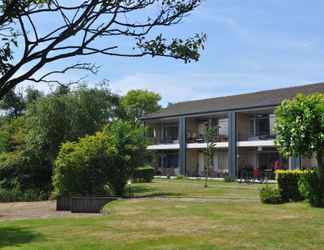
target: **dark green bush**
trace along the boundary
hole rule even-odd
[[[26,190],[22,190],[17,185],[17,187],[10,189],[6,189],[0,188],[0,202],[9,202],[28,201],[36,201],[47,200],[49,197],[49,193],[41,190],[36,190],[30,189]]]
[[[154,177],[154,168],[151,168],[153,167],[146,165],[148,166],[140,167],[136,168],[134,172],[134,181],[139,182],[152,182],[152,181]]]
[[[279,190],[268,185],[262,188],[261,187],[260,194],[260,199],[262,203],[271,204],[279,204],[283,203],[283,201]]]
[[[316,172],[317,171],[307,171],[302,175],[300,176],[298,184],[299,190],[305,199],[307,199],[312,206],[323,206],[323,204],[321,204],[321,199],[320,184],[318,176]]]
[[[301,176],[306,173],[306,171],[300,170],[277,170],[276,173],[276,178],[278,186],[282,199],[284,202],[295,201],[299,201],[304,199],[303,195],[299,192],[298,184],[300,177]]]

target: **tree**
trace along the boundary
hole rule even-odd
[[[146,151],[147,143],[143,127],[139,127],[129,122],[120,120],[116,120],[107,126],[103,131],[109,135],[108,148],[109,157],[107,163],[109,166],[108,182],[116,195],[122,195],[124,191],[125,186],[128,180],[133,176],[134,170],[138,167],[143,166],[144,162],[145,162],[147,150]]]
[[[67,141],[75,141],[84,136],[94,134],[98,131],[114,117],[115,103],[117,97],[107,89],[89,89],[82,87],[77,90],[59,94],[56,91],[52,94],[40,99],[28,107],[27,114],[28,135],[27,136],[27,148],[33,152],[37,152],[44,157],[45,156],[53,164],[61,144]]]
[[[318,164],[318,176],[320,183],[320,189],[322,197],[322,204],[324,204],[324,123],[324,94],[315,94],[306,96],[301,94],[294,98],[296,99],[283,101],[276,111],[276,124],[275,129],[277,136],[276,143],[281,153],[286,157],[303,155],[311,158],[315,153]]]
[[[1,0],[0,5],[0,36],[1,41],[0,50],[0,99],[18,84],[26,80],[32,81],[36,83],[45,82],[61,84],[55,78],[55,74],[62,74],[72,70],[87,70],[93,72],[97,72],[97,67],[90,63],[79,63],[70,65],[50,72],[44,67],[54,62],[67,61],[70,57],[102,54],[109,56],[126,57],[160,56],[179,59],[187,62],[199,60],[200,52],[203,47],[206,36],[197,34],[191,38],[184,39],[176,38],[169,40],[159,33],[159,29],[177,24],[186,16],[200,5],[201,0],[88,0],[74,2],[59,0]],[[50,25],[41,21],[43,17],[54,20],[55,24]],[[47,71],[44,75],[38,77],[34,76],[42,70]],[[103,46],[98,45],[100,39]]]
[[[16,92],[12,89],[6,94],[0,102],[0,109],[1,109],[5,110],[10,117],[12,117],[16,118],[20,115],[22,114],[26,107],[26,104],[22,94],[16,94]]]
[[[207,162],[204,164],[205,180],[205,188],[209,187],[208,186],[208,182],[209,172],[210,167],[213,166],[213,158],[216,151],[216,146],[215,139],[217,135],[217,131],[216,128],[211,127],[207,127],[205,132],[204,137],[205,142],[207,145],[206,149],[204,149],[204,154],[205,154],[207,158]]]
[[[144,90],[130,90],[126,95],[121,98],[121,102],[120,103],[122,110],[124,110],[127,119],[137,123],[138,119],[145,115],[145,114],[157,111],[162,107],[158,104],[162,97],[158,94],[150,91]]]

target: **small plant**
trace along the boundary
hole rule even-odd
[[[184,180],[185,178],[186,177],[182,175],[178,175],[177,177],[176,175],[176,180]]]
[[[150,167],[152,166],[146,165],[148,166],[139,167],[135,169],[133,177],[134,181],[139,182],[152,182],[152,181],[154,177],[154,168]]]
[[[279,190],[268,185],[264,186],[266,187],[261,188],[260,193],[260,199],[262,203],[269,204],[279,204],[283,203],[283,201]]]

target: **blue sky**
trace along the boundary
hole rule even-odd
[[[208,36],[206,47],[198,63],[184,64],[180,61],[162,58],[147,58],[135,59],[115,58],[99,55],[89,59],[101,66],[99,73],[94,77],[89,78],[90,81],[99,81],[103,79],[108,79],[112,90],[118,93],[123,94],[131,89],[146,89],[158,92],[162,95],[162,105],[173,102],[227,95],[302,84],[324,81],[324,1],[318,0],[309,1],[303,0],[267,0],[263,1],[255,0],[229,0],[225,1],[213,0],[204,0],[201,6],[181,23],[182,24],[164,30],[175,36],[189,36],[195,33],[205,32]]]

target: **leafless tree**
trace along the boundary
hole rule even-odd
[[[180,59],[186,62],[198,60],[206,38],[206,34],[197,34],[190,38],[166,38],[161,32],[161,28],[177,24],[192,11],[200,5],[201,0],[72,0],[0,0],[0,98],[4,96],[7,92],[21,82],[28,80],[38,83],[43,82],[58,82],[55,78],[55,74],[61,74],[71,70],[88,70],[94,73],[97,69],[92,63],[82,63],[70,64],[63,69],[47,72],[45,66],[58,61],[70,62],[67,60],[72,57],[99,54],[103,54],[108,56],[127,57],[160,56]],[[36,77],[42,72],[42,76]]]

